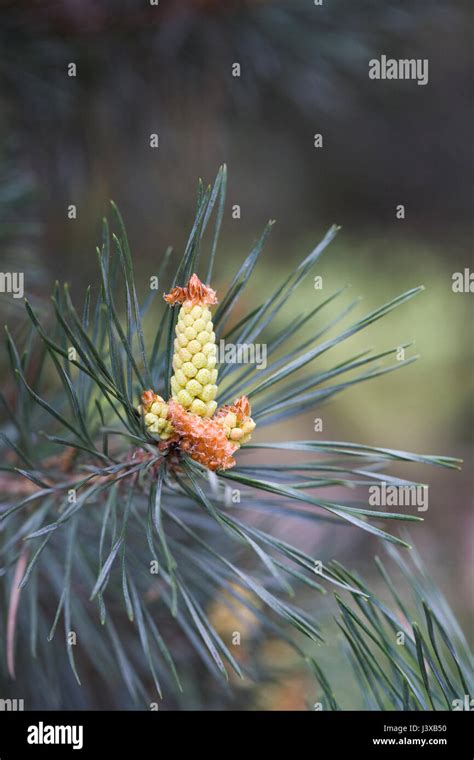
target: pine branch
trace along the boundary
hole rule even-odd
[[[415,550],[412,562],[407,562],[399,551],[392,547],[386,549],[395,568],[402,571],[412,603],[405,604],[401,597],[403,593],[399,582],[395,583],[379,558],[374,561],[396,604],[392,609],[369,589],[358,575],[350,572],[337,562],[332,566],[340,580],[357,586],[358,594],[351,593],[354,604],[349,604],[336,594],[340,616],[335,620],[345,639],[352,675],[348,676],[347,690],[359,692],[368,709],[391,710],[464,710],[465,695],[471,695],[474,687],[473,658],[456,621],[442,593],[429,577]],[[342,709],[335,693],[319,664],[311,657],[309,662],[321,687],[326,707],[331,710]]]
[[[318,624],[295,604],[302,587],[321,594],[333,586],[352,595],[364,606],[367,591],[346,570],[323,566],[316,581],[312,557],[261,528],[254,517],[285,514],[313,523],[321,520],[366,531],[382,540],[406,546],[404,539],[378,526],[418,517],[365,508],[351,501],[356,491],[381,482],[412,484],[385,472],[392,462],[458,467],[457,459],[421,455],[345,442],[295,441],[231,445],[238,466],[213,472],[176,440],[176,430],[168,443],[153,434],[138,406],[143,393],[169,395],[177,320],[174,310],[150,296],[142,299],[134,278],[132,253],[120,212],[112,203],[112,226],[104,220],[102,244],[98,252],[100,288],[87,290],[82,308],[75,307],[67,286],[54,286],[52,318],[48,322],[27,302],[25,311],[35,338],[21,348],[7,331],[6,350],[10,366],[9,422],[0,435],[4,463],[0,489],[7,502],[0,507],[2,538],[0,553],[6,607],[10,606],[8,645],[9,673],[13,674],[13,636],[29,645],[46,681],[61,645],[55,635],[61,618],[65,627],[63,651],[78,682],[90,677],[111,684],[121,677],[136,705],[181,688],[182,674],[171,653],[185,651],[200,658],[218,678],[228,678],[228,669],[244,675],[240,664],[208,616],[208,609],[222,589],[231,589],[259,618],[263,629],[279,636],[303,655],[299,634],[313,641],[322,638]],[[260,373],[243,365],[222,366],[222,402],[231,402],[238,391],[255,400],[255,419],[260,426],[319,403],[349,387],[411,362],[376,365],[356,376],[333,384],[333,379],[391,356],[393,348],[351,357],[333,367],[304,377],[293,375],[416,295],[422,289],[416,287],[342,329],[332,338],[321,339],[336,323],[331,321],[310,340],[311,321],[336,294],[288,325],[284,335],[269,340],[270,365]],[[335,226],[260,307],[248,306],[248,314],[228,332],[237,302],[245,299],[245,286],[259,260],[271,223],[235,275],[215,314],[216,335],[238,343],[256,341],[284,308],[338,231]],[[226,169],[222,166],[212,187],[199,189],[196,215],[184,253],[173,274],[167,274],[172,249],[164,254],[161,271],[172,291],[186,290],[192,272],[212,274],[225,203]],[[390,666],[398,672],[396,704],[431,700],[437,704],[454,677],[436,652],[435,634],[444,640],[440,621],[426,608],[430,641],[415,627],[410,663],[402,666],[382,639]],[[369,634],[350,609],[342,606],[342,626],[369,681],[376,679],[361,637]],[[431,651],[428,665],[440,680],[413,684],[414,667]],[[319,497],[320,488],[347,488],[347,501]],[[285,453],[284,464],[252,458],[256,450]],[[237,485],[244,495],[242,503],[228,504],[228,490]],[[210,246],[205,243],[205,233],[214,217]],[[25,565],[22,580],[15,577],[15,568]],[[284,348],[296,337],[301,342],[292,350]],[[290,459],[307,453],[308,462]],[[337,324],[350,312],[344,307]],[[45,631],[55,640],[46,644]]]

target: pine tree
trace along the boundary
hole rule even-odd
[[[325,641],[318,619],[317,595],[334,589],[352,667],[368,684],[366,699],[368,709],[436,709],[467,687],[464,644],[450,621],[424,599],[425,632],[414,622],[406,649],[398,651],[390,638],[399,621],[356,576],[335,562],[317,567],[308,553],[272,535],[272,519],[286,513],[313,525],[323,521],[367,531],[389,545],[408,546],[407,540],[385,526],[392,521],[419,521],[417,516],[360,507],[351,500],[354,488],[385,482],[412,485],[385,472],[390,463],[412,463],[457,468],[458,460],[322,439],[263,442],[263,427],[330,399],[348,387],[410,364],[415,357],[384,364],[400,347],[350,356],[330,368],[303,375],[297,372],[415,296],[422,288],[412,289],[341,329],[333,319],[312,339],[312,319],[343,294],[341,289],[289,323],[285,331],[269,340],[267,368],[238,364],[217,365],[215,341],[254,344],[285,306],[338,231],[335,226],[285,280],[257,306],[242,299],[271,228],[270,222],[222,295],[213,292],[213,272],[225,202],[226,169],[222,166],[212,187],[199,186],[197,211],[185,251],[172,277],[170,248],[163,258],[158,278],[170,291],[165,304],[154,289],[143,301],[136,290],[131,251],[120,212],[112,203],[112,227],[105,219],[98,257],[100,289],[88,288],[80,311],[75,307],[67,285],[54,287],[51,317],[41,315],[26,301],[30,329],[21,346],[7,329],[6,346],[14,391],[0,396],[8,420],[2,427],[1,505],[1,668],[11,693],[21,691],[30,707],[148,707],[164,696],[173,707],[195,705],[209,677],[227,681],[232,671],[240,678],[258,681],[267,677],[257,657],[241,662],[231,639],[217,631],[209,611],[218,597],[236,616],[250,615],[249,638],[256,645],[270,635],[288,643],[315,674],[327,709],[340,709],[330,681],[305,643]],[[335,485],[349,494],[343,503],[318,496],[318,490]],[[205,233],[214,216],[210,250],[205,257]],[[240,322],[233,317],[237,303],[246,307]],[[421,587],[410,577],[418,603],[423,597]],[[304,610],[298,604],[302,589],[309,603]],[[400,610],[410,619],[392,586]],[[382,666],[377,646],[387,658]]]

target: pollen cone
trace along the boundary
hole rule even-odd
[[[168,405],[162,397],[150,390],[146,390],[141,397],[141,404],[137,407],[137,411],[143,415],[145,425],[149,433],[154,437],[162,440],[166,440],[170,439],[174,432],[168,417]]]
[[[247,443],[251,438],[251,434],[257,425],[250,416],[251,412],[250,404],[246,396],[242,396],[231,405],[226,405],[220,408],[215,414],[214,419],[223,429],[227,439],[232,441],[240,445]]]
[[[186,287],[177,287],[164,297],[169,305],[181,304],[177,322],[172,365],[174,373],[171,379],[171,397],[185,409],[201,417],[211,418],[217,407],[215,399],[217,392],[216,345],[211,314],[209,306],[217,303],[216,292],[201,283],[197,275],[193,274]]]

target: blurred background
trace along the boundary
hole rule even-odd
[[[305,414],[271,432],[272,437],[314,438],[314,416],[323,417],[323,438],[462,457],[466,462],[462,472],[410,470],[410,476],[431,482],[429,509],[411,537],[466,628],[472,627],[473,493],[472,456],[473,403],[472,294],[452,292],[452,274],[471,267],[472,92],[468,3],[437,0],[408,3],[373,0],[278,1],[266,0],[159,0],[158,5],[136,0],[1,1],[0,112],[0,270],[25,272],[25,295],[45,307],[55,279],[68,280],[78,300],[87,284],[98,285],[95,250],[110,197],[117,202],[126,221],[143,293],[168,244],[180,255],[194,215],[197,178],[210,182],[224,161],[230,174],[215,286],[223,291],[269,218],[278,220],[247,293],[248,303],[255,304],[312,249],[333,222],[343,228],[318,265],[326,295],[342,285],[351,284],[349,299],[364,296],[353,316],[359,316],[414,285],[425,284],[426,292],[350,343],[354,353],[372,344],[381,349],[414,340],[422,359],[404,370],[355,387],[312,415]],[[309,685],[290,659],[285,676],[270,687],[246,690],[237,703],[245,709],[306,709]],[[370,577],[377,541],[348,530],[330,535],[324,560],[334,557]],[[429,59],[429,83],[424,87],[412,81],[375,81],[368,78],[368,60],[382,56]],[[1,294],[0,317],[18,330],[24,317],[22,302]],[[308,280],[284,320],[313,303],[317,293]],[[219,694],[197,696],[194,706],[219,707]],[[281,532],[298,543],[299,525],[282,525]],[[215,614],[223,626],[231,625],[216,602]],[[266,658],[282,658],[269,642]],[[285,325],[276,319],[268,334],[277,333]],[[396,219],[397,205],[405,206],[405,219]],[[77,219],[67,218],[70,204],[76,205]],[[322,134],[323,147],[314,147],[314,134]],[[151,134],[158,134],[159,147],[150,147]],[[240,205],[240,219],[231,216],[234,204]],[[235,63],[240,64],[240,76],[232,76]]]

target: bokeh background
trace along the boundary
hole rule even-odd
[[[55,279],[68,280],[78,299],[87,283],[97,284],[95,248],[110,197],[116,201],[125,217],[143,293],[168,244],[180,255],[193,219],[197,178],[212,181],[221,162],[228,165],[229,182],[215,287],[224,289],[269,217],[278,220],[246,295],[255,305],[318,241],[333,222],[343,227],[317,267],[327,293],[350,283],[350,297],[363,296],[355,317],[412,287],[424,283],[426,292],[352,342],[350,348],[389,347],[413,340],[422,359],[404,370],[352,388],[321,411],[298,416],[271,433],[275,437],[312,438],[315,415],[324,418],[324,438],[462,457],[466,464],[461,472],[430,470],[430,508],[412,538],[467,631],[472,627],[473,494],[472,451],[473,406],[472,295],[452,293],[452,273],[471,267],[472,95],[468,3],[425,0],[415,3],[372,0],[325,0],[321,7],[308,0],[273,0],[160,0],[157,7],[143,0],[68,0],[1,2],[0,63],[0,271],[25,271],[26,295],[44,308]],[[270,687],[245,690],[236,703],[242,708],[305,709],[309,686],[291,660],[285,674]],[[346,529],[324,537],[324,560],[334,557],[371,577],[376,541]],[[368,61],[383,54],[397,58],[428,58],[429,84],[421,87],[412,81],[373,81],[368,78]],[[22,303],[2,294],[0,301],[1,318],[20,331],[23,318]],[[306,282],[292,309],[308,307],[315,297],[312,281]],[[219,694],[198,692],[191,706],[219,707]],[[283,524],[281,533],[298,542],[302,526]],[[283,656],[271,642],[266,657],[281,660]],[[231,626],[216,601],[215,619]],[[240,204],[241,219],[232,219],[231,205]],[[396,205],[405,205],[405,220],[396,219]],[[159,134],[159,148],[150,148],[150,134]],[[314,148],[314,134],[323,134],[323,148]],[[68,219],[68,204],[77,206],[77,219]],[[277,318],[269,330],[277,333],[285,324]],[[232,76],[232,64],[240,63],[241,77]],[[68,77],[68,64],[76,64],[77,76]]]

